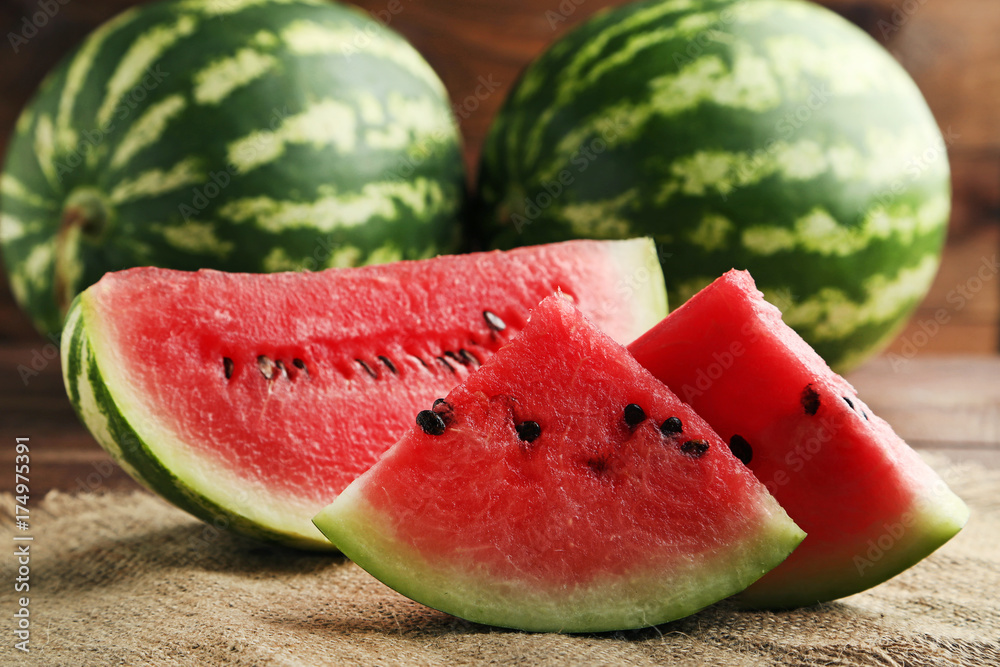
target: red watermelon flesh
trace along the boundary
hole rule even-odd
[[[423,412],[402,439],[313,520],[351,559],[396,590],[416,600],[468,620],[523,629],[567,632],[602,631],[648,626],[684,616],[746,587],[788,555],[804,536],[764,488],[734,456],[709,425],[562,298],[550,296],[535,309],[525,330],[427,412]]]
[[[492,252],[324,272],[257,275],[203,271],[192,273],[146,268],[109,274],[80,297],[65,330],[64,368],[69,396],[96,438],[140,481],[205,520],[303,546],[330,546],[310,522],[311,517],[400,437],[420,408],[458,383],[524,326],[530,307],[559,288],[619,340],[629,341],[653,324],[665,309],[663,282],[650,240],[622,242],[572,242],[505,252]]]
[[[842,597],[868,589],[919,561],[957,533],[967,520],[968,509],[927,464],[858,398],[856,390],[830,368],[781,318],[779,310],[765,301],[747,272],[731,271],[703,290],[628,347],[637,360],[699,412],[732,447],[809,536],[790,557],[740,596],[743,605],[759,607],[793,607]]]

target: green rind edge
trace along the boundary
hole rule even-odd
[[[702,559],[685,577],[701,576],[697,581],[696,594],[678,603],[663,602],[673,591],[669,581],[648,581],[641,577],[633,577],[628,587],[643,594],[612,601],[613,585],[588,587],[579,595],[555,601],[533,591],[500,581],[477,578],[474,572],[449,571],[431,562],[395,539],[390,522],[363,498],[365,476],[361,476],[312,520],[355,563],[394,590],[418,602],[472,622],[531,631],[574,633],[613,631],[653,626],[687,616],[740,591],[784,560],[806,536],[774,503],[775,510],[759,532],[731,552],[735,558],[716,566],[721,576],[707,570]]]
[[[834,600],[861,593],[892,578],[920,562],[957,535],[966,524],[970,515],[970,508],[939,478],[931,490],[916,497],[911,514],[913,519],[909,526],[902,526],[905,535],[893,539],[892,545],[887,550],[874,543],[873,553],[862,552],[855,555],[854,565],[859,571],[858,578],[847,583],[824,576],[820,571],[815,572],[817,579],[823,581],[826,585],[805,591],[798,589],[775,590],[763,582],[749,588],[734,599],[738,606],[748,609],[771,609],[778,610],[796,608]],[[884,534],[893,537],[888,531]]]

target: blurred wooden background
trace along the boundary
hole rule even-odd
[[[887,48],[917,80],[944,132],[954,139],[950,149],[955,197],[947,254],[931,294],[892,350],[905,353],[996,352],[1000,338],[1000,280],[995,276],[979,284],[975,278],[981,262],[991,260],[1000,240],[1000,106],[1000,3],[995,0],[821,0],[824,4],[861,26]],[[453,98],[465,136],[467,160],[473,166],[489,122],[520,70],[556,37],[600,8],[616,2],[605,0],[428,0],[392,2],[388,0],[356,0],[359,5],[409,38],[441,75]],[[25,19],[42,10],[40,0],[1,0],[0,15],[0,151],[4,150],[17,115],[46,72],[94,27],[137,1],[133,0],[46,0],[45,5],[59,9],[16,54],[10,43],[9,33],[20,33]],[[15,306],[4,278],[0,276],[0,342],[21,347],[27,356],[43,342]],[[920,322],[931,320],[943,307],[950,320],[935,336],[921,336]],[[500,86],[483,101],[470,96],[484,78]],[[966,288],[973,298],[963,298],[960,310],[953,291]]]

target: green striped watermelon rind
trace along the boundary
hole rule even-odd
[[[104,364],[104,372],[97,362],[102,353],[99,334],[95,336],[87,317],[86,292],[75,299],[68,313],[62,339],[61,356],[66,392],[75,410],[97,441],[128,474],[148,489],[219,530],[230,530],[265,541],[276,542],[303,549],[332,550],[333,546],[310,525],[296,525],[290,520],[288,510],[298,505],[294,497],[288,497],[282,512],[273,501],[273,492],[268,492],[268,502],[255,503],[245,481],[238,481],[222,468],[206,469],[204,463],[182,454],[185,448],[153,447],[148,442],[163,444],[165,435],[133,409],[128,400],[128,394],[114,391],[114,364]],[[208,495],[227,498],[229,509],[213,501]],[[206,495],[205,488],[211,488],[214,492]]]
[[[489,130],[480,167],[477,222],[486,245],[499,248],[577,238],[614,238],[648,234],[657,240],[672,302],[676,307],[729,268],[750,269],[768,299],[782,308],[786,320],[840,373],[884,346],[901,329],[930,286],[937,270],[950,210],[948,146],[916,85],[884,49],[859,29],[825,8],[797,0],[648,0],[604,10],[557,42],[525,71]]]
[[[320,0],[166,0],[130,9],[98,28],[48,76],[17,122],[0,179],[0,236],[12,292],[42,332],[58,332],[73,296],[108,271],[149,264],[187,270],[202,268],[250,272],[314,269],[428,257],[457,249],[466,188],[460,134],[442,82],[418,52],[401,37],[356,8]]]

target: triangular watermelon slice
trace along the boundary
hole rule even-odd
[[[148,268],[109,274],[79,297],[67,318],[62,347],[65,382],[71,402],[97,439],[136,480],[219,529],[234,528],[251,535],[307,547],[332,548],[309,519],[399,438],[422,406],[451,389],[522,327],[532,306],[559,289],[571,294],[581,308],[624,343],[636,337],[665,314],[665,292],[655,248],[649,239],[626,241],[584,241],[322,272],[257,275],[206,271],[191,273]]]
[[[739,591],[782,561],[804,535],[713,430],[693,411],[561,297],[549,297],[536,308],[523,331],[442,400],[416,417],[417,424],[313,521],[353,561],[401,593],[430,606],[472,621],[536,631],[605,631],[649,626],[681,617]]]
[[[733,270],[709,285],[628,347],[637,360],[699,412],[732,447],[809,536],[791,557],[740,596],[741,603],[754,607],[795,607],[855,594],[888,579],[925,557],[956,534],[968,519],[968,508],[924,461],[860,400],[854,388],[832,370],[804,340],[782,321],[779,310],[765,301],[748,273]]]

